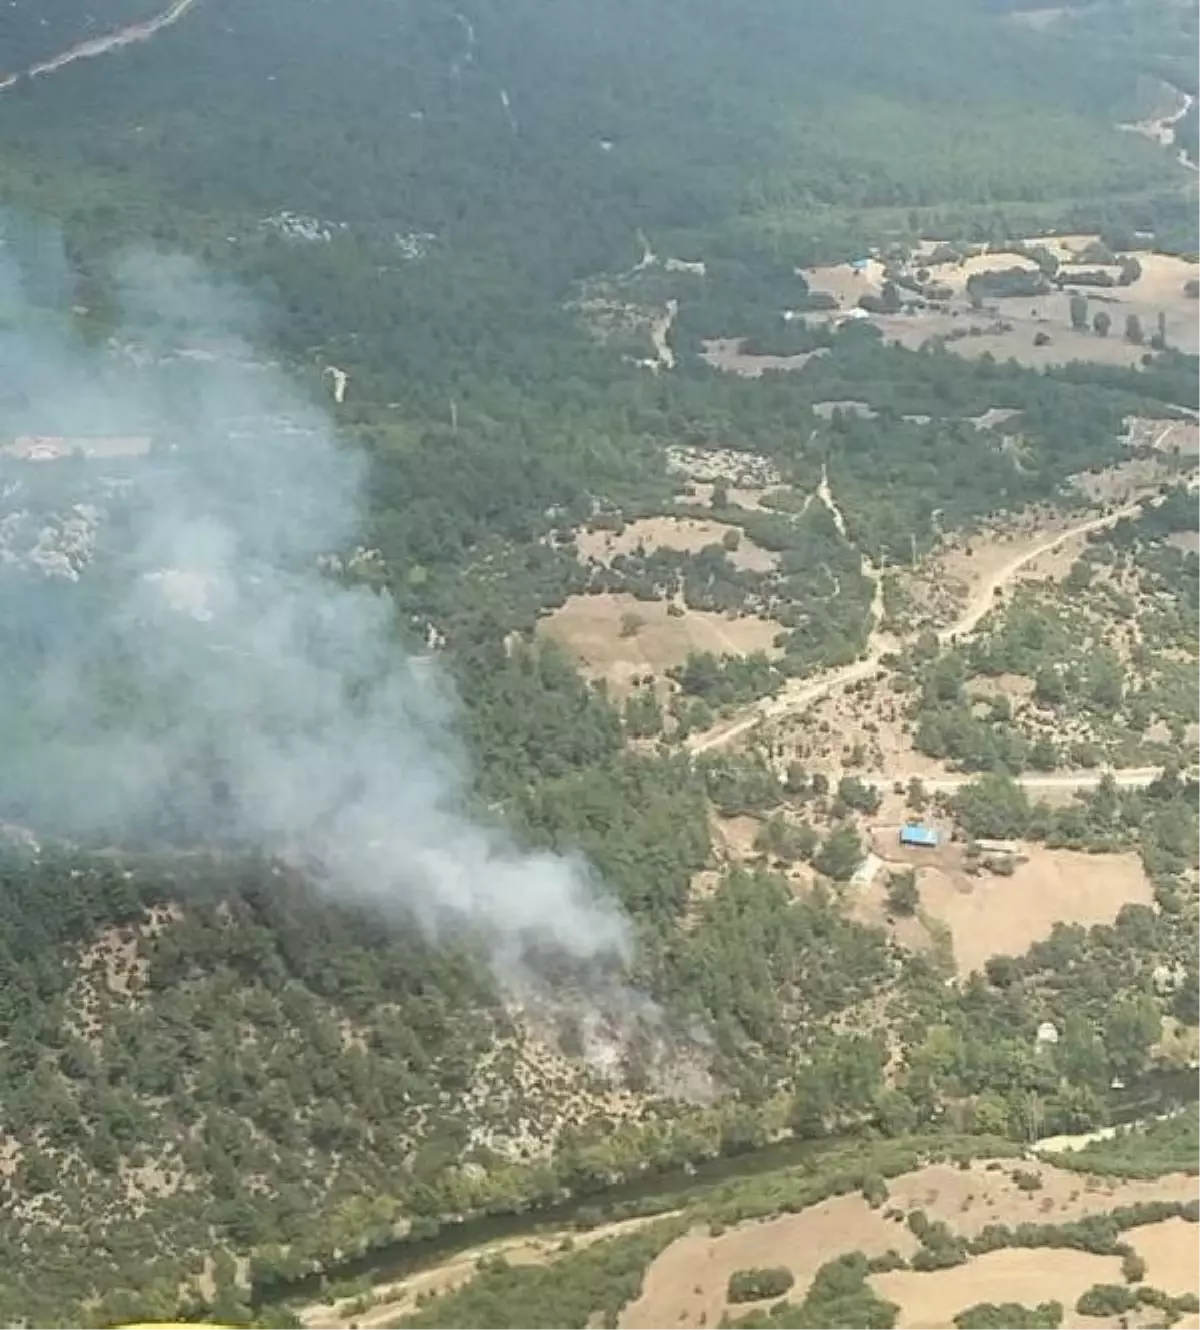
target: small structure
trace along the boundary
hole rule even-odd
[[[1059,1032],[1055,1024],[1050,1021],[1044,1021],[1039,1024],[1036,1034],[1036,1046],[1043,1047],[1057,1045],[1060,1038]]]
[[[939,836],[936,830],[919,823],[906,823],[900,828],[899,837],[901,845],[920,848],[936,848],[939,843]]]
[[[868,269],[870,261],[868,257],[860,257],[852,260],[849,265],[852,271],[860,275]]]

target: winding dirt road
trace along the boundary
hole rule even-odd
[[[126,46],[150,40],[161,31],[182,19],[199,0],[176,0],[164,11],[143,22],[128,25],[103,36],[86,40],[72,46],[47,60],[34,64],[24,71],[0,76],[0,91],[13,86],[22,76],[35,78],[54,73],[75,62],[103,55]]]
[[[705,733],[690,737],[686,747],[695,755],[727,746],[762,721],[776,719],[802,710],[836,690],[869,677],[879,668],[883,655],[893,647],[880,641],[878,613],[867,654],[861,659],[813,680],[787,682],[778,694],[754,703],[738,717]],[[1082,521],[1024,551],[1000,568],[981,584],[958,619],[936,635],[943,646],[971,633],[994,606],[997,594],[1028,565],[1075,539],[1108,527],[1139,512],[1145,499],[1141,499],[1106,514]]]

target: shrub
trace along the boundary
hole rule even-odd
[[[952,1321],[957,1330],[1056,1330],[1061,1325],[1064,1309],[1060,1302],[1051,1301],[1039,1304],[1034,1309],[1018,1303],[1005,1303],[1001,1304],[985,1303],[976,1304],[957,1314]]]
[[[861,1189],[863,1197],[873,1209],[878,1209],[888,1198],[889,1193],[886,1181],[880,1174],[870,1174],[864,1178]]]
[[[1131,1249],[1122,1256],[1122,1275],[1128,1284],[1138,1284],[1144,1279],[1147,1267],[1144,1259]]]
[[[1133,1309],[1137,1304],[1137,1297],[1134,1291],[1123,1285],[1109,1285],[1099,1284],[1093,1286],[1082,1294],[1077,1301],[1075,1310],[1078,1314],[1099,1317],[1118,1316]]]
[[[732,1303],[740,1303],[780,1297],[792,1287],[795,1278],[790,1271],[783,1267],[753,1268],[733,1272],[729,1278],[727,1288],[727,1300]]]

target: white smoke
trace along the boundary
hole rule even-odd
[[[338,438],[326,415],[255,351],[248,308],[183,260],[141,255],[121,267],[123,326],[114,343],[93,348],[24,297],[20,275],[0,251],[0,373],[9,392],[0,392],[0,443],[24,434],[73,437],[136,432],[154,437],[152,454],[128,465],[134,487],[102,540],[104,571],[86,570],[77,586],[82,626],[67,634],[41,618],[62,613],[63,596],[33,589],[7,631],[45,632],[55,643],[19,719],[10,716],[5,793],[35,830],[120,839],[157,823],[167,808],[192,838],[215,834],[313,866],[324,891],[417,923],[431,940],[462,927],[486,938],[498,960],[515,963],[531,942],[583,959],[624,953],[627,923],[582,862],[520,850],[504,832],[467,816],[467,762],[453,732],[454,700],[439,671],[404,656],[389,601],[373,591],[339,584],[319,571],[322,557],[355,544],[363,526],[365,471],[361,455]],[[40,484],[55,466],[79,483],[78,463],[37,463]]]

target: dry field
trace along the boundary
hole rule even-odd
[[[944,310],[919,310],[870,316],[887,340],[915,350],[933,338],[945,338],[947,349],[971,359],[987,353],[1002,361],[1011,358],[1038,369],[1079,359],[1120,366],[1139,365],[1148,348],[1128,343],[1122,334],[1127,315],[1137,315],[1148,340],[1163,315],[1168,344],[1191,355],[1200,351],[1197,302],[1184,294],[1185,283],[1200,277],[1200,266],[1182,258],[1143,251],[1134,254],[1143,268],[1139,279],[1127,287],[1077,287],[1089,300],[1089,329],[1078,332],[1070,326],[1070,277],[1073,266],[1077,271],[1101,269],[1116,277],[1120,267],[1078,263],[1079,255],[1095,236],[1031,237],[1026,244],[1045,246],[1059,258],[1067,286],[1042,296],[988,299],[988,310],[972,310],[965,286],[971,276],[991,270],[1037,267],[1031,259],[999,249],[933,268],[933,279],[953,292]],[[879,295],[884,277],[882,265],[873,260],[861,275],[845,265],[816,268],[803,273],[811,288],[837,297],[843,312],[854,307],[861,295]],[[1112,326],[1106,338],[1091,332],[1090,317],[1102,309],[1110,315]],[[1033,345],[1039,332],[1050,337],[1046,346]],[[843,315],[835,311],[827,317],[835,320]],[[933,246],[926,243],[921,249],[927,254]]]
[[[886,870],[916,867],[921,915],[944,926],[950,934],[957,971],[964,976],[979,969],[994,955],[1022,955],[1033,943],[1047,938],[1058,921],[1086,926],[1111,923],[1126,903],[1153,905],[1153,892],[1137,853],[1097,855],[1019,843],[1014,846],[1017,865],[1012,876],[967,873],[961,844],[945,844],[933,851],[905,850],[897,844],[897,827],[876,828],[871,845],[885,868],[855,899],[855,913],[873,923],[886,917]]]
[[[1016,1303],[1032,1305],[1053,1299],[1061,1302],[1066,1310],[1065,1323],[1072,1326],[1081,1320],[1073,1310],[1077,1298],[1094,1284],[1121,1284],[1121,1258],[1068,1250],[1004,1249],[976,1257],[957,1267],[933,1272],[894,1271],[872,1277],[870,1281],[878,1295],[902,1308],[896,1322],[898,1330],[924,1330],[952,1326],[954,1315],[978,1303]]]
[[[793,372],[803,369],[814,357],[826,354],[824,349],[790,355],[752,354],[742,350],[744,338],[722,338],[705,340],[702,357],[709,365],[724,372],[732,373],[745,378],[760,378],[765,371]]]
[[[742,1315],[748,1307],[729,1308],[726,1299],[727,1280],[734,1271],[751,1267],[787,1266],[797,1278],[790,1299],[799,1300],[819,1268],[843,1253],[858,1250],[872,1257],[893,1249],[906,1258],[917,1250],[917,1241],[906,1228],[885,1220],[880,1212],[871,1210],[861,1196],[843,1196],[829,1200],[796,1214],[743,1225],[714,1238],[704,1229],[697,1229],[672,1243],[649,1267],[641,1296],[624,1309],[618,1322],[622,1330],[652,1330],[657,1327],[718,1325],[726,1310]]]
[[[590,678],[606,680],[617,695],[630,691],[633,678],[650,674],[661,676],[669,667],[683,664],[690,652],[712,652],[718,655],[746,655],[759,650],[776,657],[780,654],[773,642],[782,629],[776,622],[750,617],[728,618],[720,614],[686,610],[678,618],[668,613],[667,602],[643,602],[628,594],[575,595],[540,623],[539,630],[560,643]],[[624,625],[633,623],[632,615],[639,621],[635,631],[625,634]]]
[[[1153,418],[1130,416],[1125,419],[1128,443],[1133,447],[1148,446],[1167,453],[1177,453],[1184,458],[1196,458],[1200,453],[1200,425],[1195,420],[1165,421]]]
[[[801,1301],[818,1267],[842,1254],[859,1251],[870,1257],[891,1250],[910,1257],[918,1245],[906,1226],[871,1208],[860,1195],[836,1197],[797,1214],[744,1224],[715,1237],[699,1228],[672,1243],[650,1266],[641,1296],[625,1308],[619,1322],[623,1330],[715,1326],[725,1313],[744,1314],[747,1306],[729,1307],[725,1295],[729,1275],[747,1267],[786,1266],[797,1279],[788,1300]],[[978,1234],[987,1224],[1060,1223],[1145,1200],[1193,1200],[1200,1185],[1194,1177],[1175,1175],[1149,1181],[1101,1182],[1048,1165],[1021,1163],[1020,1168],[1041,1174],[1041,1189],[1022,1192],[1013,1179],[1013,1160],[989,1171],[983,1160],[964,1170],[948,1165],[931,1165],[891,1181],[888,1207],[907,1213],[917,1208],[966,1237]],[[1056,1297],[1069,1306],[1093,1282],[1121,1282],[1120,1261],[1078,1252],[1010,1249],[979,1257],[951,1270],[926,1273],[899,1271],[871,1277],[877,1293],[901,1305],[900,1326],[950,1327],[954,1314],[979,1301],[1015,1301],[1030,1304]],[[1130,1230],[1126,1239],[1147,1259],[1147,1281],[1170,1292],[1200,1291],[1197,1282],[1197,1229],[1181,1220]]]
[[[627,554],[642,548],[648,552],[658,547],[694,553],[714,544],[720,545],[726,534],[739,528],[718,521],[668,517],[656,517],[631,522],[619,533],[601,530],[579,532],[576,541],[581,557],[607,565],[618,555]],[[771,571],[778,565],[778,556],[755,545],[739,533],[739,543],[737,549],[725,551],[731,562],[738,568],[750,571]]]

